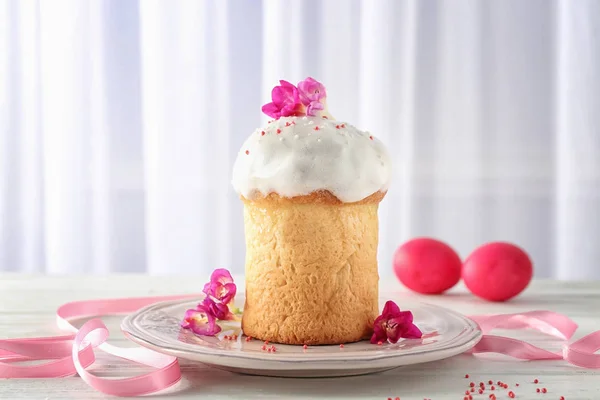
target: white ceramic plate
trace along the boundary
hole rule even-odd
[[[286,377],[324,377],[357,375],[387,370],[400,366],[440,360],[463,353],[473,347],[481,339],[481,332],[477,324],[456,312],[428,304],[399,302],[401,309],[413,311],[416,325],[424,332],[424,338],[417,340],[402,340],[395,344],[374,345],[366,341],[347,344],[342,348],[338,345],[310,346],[305,350],[300,346],[276,344],[277,352],[270,353],[261,349],[263,342],[256,340],[246,341],[241,336],[236,341],[222,340],[223,335],[233,333],[225,328],[217,337],[199,337],[187,330],[181,329],[179,324],[186,310],[195,307],[198,301],[180,300],[157,303],[141,309],[125,318],[121,325],[123,332],[134,342],[159,352],[190,360],[201,362],[225,370],[247,374]],[[235,299],[243,304],[243,294],[238,293]],[[380,301],[381,306],[386,302]]]

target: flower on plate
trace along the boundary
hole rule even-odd
[[[235,315],[231,311],[229,305],[215,301],[210,297],[206,296],[202,303],[198,305],[204,309],[218,320],[235,320]]]
[[[216,324],[216,320],[214,315],[201,305],[200,305],[195,309],[190,309],[186,311],[183,321],[181,323],[182,328],[192,330],[196,335],[212,336],[221,331],[221,327]]]
[[[269,116],[276,119],[287,116],[298,116],[305,115],[305,107],[300,99],[298,88],[289,82],[280,79],[280,86],[275,86],[272,90],[271,94],[272,98],[272,102],[264,105],[263,104],[262,111]]]
[[[210,282],[206,283],[202,291],[215,302],[226,305],[234,300],[237,288],[229,271],[225,269],[215,269],[211,275]]]
[[[236,320],[236,314],[240,313],[239,309],[235,308],[233,302],[237,289],[232,277],[229,271],[225,269],[215,269],[211,275],[209,282],[205,284],[203,291],[206,295],[202,302],[197,305],[195,309],[187,310],[181,325],[184,329],[191,329],[195,334],[208,336],[213,335],[221,331],[221,327],[217,323],[217,321],[230,320]]]
[[[381,315],[377,317],[374,323],[374,332],[370,341],[373,344],[380,342],[388,341],[395,344],[400,338],[417,339],[422,337],[422,333],[419,329],[413,322],[413,314],[409,311],[401,311],[397,304],[392,301],[387,301]]]
[[[316,116],[321,111],[325,109],[325,105],[324,104],[326,96],[326,90],[323,84],[310,77],[298,83],[298,90],[300,99],[303,105],[307,107],[306,113],[310,116]]]

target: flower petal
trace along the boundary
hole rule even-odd
[[[262,112],[270,117],[275,118],[279,118],[281,115],[279,111],[281,107],[279,107],[273,103],[269,103],[262,106]]]
[[[382,316],[378,316],[380,317],[377,317],[374,323],[373,330],[374,331],[373,335],[371,339],[371,343],[376,343],[379,341],[386,341],[387,339],[387,334],[384,326],[385,320]]]
[[[317,116],[318,112],[324,109],[324,105],[318,101],[311,101],[307,108],[306,114],[310,116]]]
[[[404,331],[402,332],[402,336],[403,338],[412,339],[418,339],[422,338],[422,333],[420,329],[415,325],[413,324],[409,324],[411,325],[406,326]]]
[[[201,305],[207,312],[213,316],[218,320],[234,320],[235,318],[234,314],[232,313],[227,305],[219,302],[215,302],[212,298],[206,297]]]
[[[403,311],[405,312],[399,312],[387,320],[396,324],[403,325],[412,324],[413,322],[413,316],[412,312],[408,311]]]
[[[281,108],[280,112],[280,116],[301,116],[306,115],[305,112],[305,107],[300,103],[291,103]]]
[[[193,310],[191,309],[186,311],[184,318],[181,324],[183,328],[192,330],[196,334],[210,336],[218,333],[221,329],[216,323],[214,316],[200,305],[198,308]]]
[[[211,282],[217,282],[222,284],[231,283],[233,282],[233,278],[228,270],[223,268],[218,268],[220,269],[215,269],[212,273],[210,279]]]
[[[291,89],[296,89],[296,86],[289,82],[284,80],[280,80],[280,86],[284,88]]]
[[[204,293],[207,295],[211,295],[211,283],[209,282],[205,284],[202,291]]]
[[[386,330],[387,336],[387,338],[389,342],[394,344],[398,342],[402,337],[402,332],[400,329],[396,328],[391,330]]]
[[[309,77],[304,80],[298,83],[298,90],[300,98],[303,104],[308,106],[311,102],[320,100],[326,98],[326,91],[324,86],[319,82],[311,77]]]
[[[385,336],[378,335],[375,331],[371,337],[370,342],[372,344],[378,344],[378,342],[383,342],[387,341],[387,337],[384,335]]]
[[[281,107],[284,105],[289,101],[288,98],[289,97],[286,92],[282,87],[278,86],[272,89],[272,94],[271,92],[272,99],[273,105],[274,103],[277,107]]]
[[[237,288],[235,284],[233,283],[228,283],[222,286],[222,288],[223,288],[218,298],[221,302],[227,304],[231,302],[234,298],[236,294]]]
[[[397,314],[401,313],[400,309],[396,303],[392,301],[387,301],[385,304],[384,308],[381,315],[387,319],[392,318]]]

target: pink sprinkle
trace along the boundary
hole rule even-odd
[[[372,141],[374,139],[372,135],[371,134],[370,138]]]
[[[247,155],[249,155],[249,150],[246,150],[245,153]]]
[[[344,344],[340,344],[340,348],[344,348]]]
[[[317,126],[313,129],[317,131],[320,129],[319,126]]]
[[[377,345],[382,345],[383,344],[380,340],[379,342],[378,340]]]
[[[305,343],[303,346],[303,350],[304,348],[306,350],[308,347]]]
[[[260,348],[263,350],[266,350],[266,345],[264,345]]]
[[[281,133],[281,129],[277,129],[276,133],[277,131],[277,134],[280,134]]]
[[[264,136],[265,135],[265,131],[261,131],[261,136]]]
[[[542,388],[542,393],[546,393],[547,391],[547,389],[546,388]]]
[[[336,129],[340,129],[340,125],[336,125]]]

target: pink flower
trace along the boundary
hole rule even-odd
[[[307,107],[307,115],[312,116],[316,116],[318,112],[324,109],[324,103],[326,96],[326,89],[321,83],[310,77],[298,83],[298,91],[302,104]]]
[[[237,288],[230,273],[225,269],[215,269],[211,275],[210,282],[206,283],[203,289],[206,296],[202,302],[194,309],[187,310],[181,325],[184,329],[191,329],[195,334],[208,336],[213,335],[221,331],[221,327],[216,324],[217,320],[236,320],[235,314],[230,310],[230,306],[233,306],[233,301]]]
[[[392,301],[387,301],[381,315],[377,317],[374,323],[374,332],[370,341],[373,345],[379,342],[388,341],[395,344],[400,338],[417,339],[422,337],[422,333],[417,326],[413,324],[413,314],[409,311],[402,312],[396,304]]]
[[[224,269],[215,269],[211,275],[210,280],[211,281],[204,285],[203,292],[214,301],[220,303],[227,304],[231,302],[235,296],[237,289],[232,277],[228,270]]]
[[[196,335],[212,336],[221,331],[221,328],[216,323],[215,317],[207,310],[203,306],[199,305],[196,309],[191,309],[186,311],[183,321],[181,323],[182,328],[192,330]]]
[[[326,89],[322,84],[311,77],[309,77],[304,80],[298,83],[298,89],[301,101],[304,105],[308,105],[311,101],[318,101],[326,97]]]
[[[294,85],[284,80],[280,80],[280,86],[277,86],[272,89],[272,102],[264,105],[263,104],[262,111],[269,116],[277,119],[283,116],[297,116],[305,114],[305,107],[300,100],[298,90]]]
[[[203,300],[203,302],[197,306],[204,309],[218,320],[234,320],[235,318],[234,314],[230,310],[228,305],[218,302],[216,302],[208,296]]]

